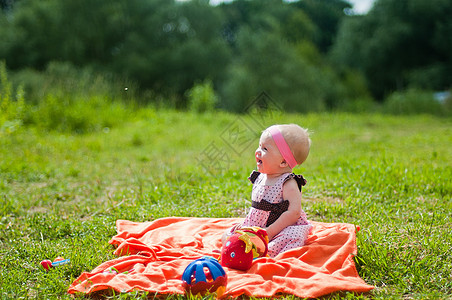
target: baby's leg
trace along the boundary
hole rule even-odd
[[[274,257],[281,253],[294,248],[300,247],[304,245],[310,231],[312,225],[295,225],[293,226],[289,226],[284,229],[273,239],[269,242],[268,247],[268,253],[270,257]]]

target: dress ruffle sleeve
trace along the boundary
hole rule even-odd
[[[293,173],[291,174],[290,174],[285,178],[283,182],[285,183],[287,180],[292,179],[292,178],[296,180],[298,187],[300,191],[302,190],[302,186],[306,185],[307,182],[305,178],[301,175],[297,175]]]
[[[261,173],[257,171],[253,171],[248,178],[251,182],[251,183],[255,184],[254,183],[258,177]]]

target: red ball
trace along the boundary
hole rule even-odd
[[[47,259],[47,260],[40,261],[42,262],[40,263],[42,267],[46,270],[48,270],[52,267],[52,263],[51,261]]]
[[[264,229],[257,227],[246,227],[235,231],[226,241],[221,250],[220,263],[223,266],[239,270],[246,271],[251,268],[254,258],[267,256],[268,250],[268,235]]]

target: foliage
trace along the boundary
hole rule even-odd
[[[243,28],[237,39],[237,48],[240,53],[234,64],[232,64],[227,73],[229,80],[225,83],[221,92],[224,108],[239,112],[243,111],[260,92],[265,91],[279,102],[282,108],[293,111],[322,111],[325,107],[325,98],[329,90],[322,89],[319,83],[324,80],[330,83],[316,66],[298,56],[295,50],[277,36],[264,33],[250,35],[250,28]]]
[[[281,32],[283,37],[289,42],[294,43],[306,41],[314,41],[317,33],[317,28],[315,25],[304,11],[300,9],[295,9],[292,13],[288,15],[287,20],[281,24]]]
[[[210,112],[214,110],[216,105],[218,101],[218,97],[217,97],[213,88],[212,82],[209,80],[207,80],[202,83],[197,84],[190,89],[187,93],[188,98],[189,110],[199,113]]]
[[[31,111],[28,122],[45,131],[54,130],[70,133],[83,133],[103,130],[107,130],[129,119],[131,111],[122,104],[118,102],[114,102],[105,97],[99,96],[91,96],[87,98],[68,97],[60,94],[49,94]]]
[[[344,17],[344,11],[351,9],[351,5],[347,1],[341,0],[304,0],[302,1],[294,1],[291,6],[295,7],[302,12],[304,12],[315,25],[314,35],[312,39],[321,52],[326,53],[334,43],[340,22]],[[290,30],[297,30],[297,27],[292,26]]]
[[[367,87],[366,81],[363,75],[355,70],[344,70],[340,75],[341,81],[344,87],[342,89],[342,97],[336,102],[336,110],[343,111],[359,113],[367,112],[367,113],[376,111],[377,107],[370,94]]]
[[[228,69],[227,74],[228,80],[224,83],[220,92],[222,103],[222,107],[232,111],[241,112],[252,102],[257,95],[264,91],[277,101],[281,109],[288,111],[307,112],[312,112],[337,109],[343,109],[358,99],[370,98],[366,85],[358,73],[344,72],[343,76],[339,75],[323,57],[313,43],[306,40],[300,41],[294,44],[281,39],[277,34],[259,33],[250,34],[251,28],[243,28],[237,37],[236,46],[237,57]],[[355,80],[349,80],[354,73]]]
[[[228,57],[228,50],[220,36],[221,15],[204,1],[194,1],[183,3],[165,0],[140,1],[70,0],[66,1],[49,0],[45,1],[31,1],[17,7],[14,12],[14,18],[3,18],[0,27],[0,34],[6,42],[0,45],[0,57],[5,57],[8,66],[14,70],[28,66],[42,71],[50,61],[64,61],[80,66],[88,66],[98,70],[111,72],[128,77],[137,82],[146,89],[153,89],[161,93],[177,93],[181,95],[197,80],[202,80],[208,77],[218,81],[221,77],[221,66],[226,64]]]
[[[38,91],[34,91],[33,95],[40,95],[34,106],[28,112],[26,121],[30,124],[44,130],[54,130],[71,133],[82,133],[102,130],[106,130],[130,119],[135,99],[129,97],[129,93],[133,93],[133,86],[118,80],[110,80],[103,76],[94,74],[88,70],[79,70],[68,64],[51,63],[43,75],[41,80],[43,84]]]
[[[4,134],[9,134],[15,131],[23,125],[23,121],[25,109],[24,92],[22,86],[19,86],[14,96],[13,91],[12,85],[8,78],[6,67],[4,62],[0,62],[0,138]]]
[[[43,74],[30,71],[24,71],[14,76],[18,86],[15,100],[12,96],[13,83],[8,80],[4,63],[0,67],[1,80],[0,84],[1,90],[0,96],[1,103],[0,126],[2,133],[10,133],[25,125],[32,126],[45,131],[53,130],[70,133],[83,133],[102,130],[106,130],[130,119],[134,108],[134,85],[118,80],[111,80],[106,77],[92,73],[88,70],[79,70],[67,63],[51,63]],[[27,103],[25,105],[24,88],[27,92]]]
[[[430,91],[425,91],[414,89],[410,89],[405,92],[395,92],[388,97],[384,104],[383,109],[385,112],[393,114],[423,114],[421,113],[436,115],[440,116],[450,114],[445,105],[434,99],[434,93]]]
[[[103,72],[99,72],[87,67],[83,68],[78,68],[67,62],[58,62],[54,61],[49,63],[43,72],[38,72],[32,69],[25,69],[12,74],[11,79],[14,85],[23,85],[27,96],[27,102],[33,104],[37,104],[49,94],[60,94],[81,97],[92,95],[101,95],[113,99],[121,99],[132,103],[137,93],[137,85],[132,81],[122,77]]]
[[[142,222],[170,216],[213,217],[231,217],[244,216],[251,190],[246,178],[255,165],[253,157],[255,144],[250,145],[241,155],[231,155],[229,162],[212,173],[206,172],[200,161],[206,147],[212,143],[223,151],[232,152],[219,134],[237,121],[237,115],[220,112],[205,115],[143,108],[136,113],[137,119],[112,128],[107,132],[101,131],[83,135],[62,134],[54,131],[42,132],[27,128],[17,133],[15,139],[0,139],[0,282],[0,298],[39,298],[72,299],[66,292],[70,283],[83,272],[92,270],[101,263],[114,258],[109,240],[115,233],[115,220],[120,219]],[[266,124],[281,123],[298,123],[312,130],[313,148],[306,163],[295,169],[309,180],[303,194],[303,206],[310,220],[322,222],[345,222],[359,225],[361,229],[357,234],[358,254],[355,259],[360,274],[365,281],[377,287],[370,295],[333,294],[328,299],[384,299],[399,298],[448,299],[452,294],[450,271],[452,267],[451,252],[451,219],[452,169],[450,165],[452,134],[451,120],[424,116],[401,116],[330,114],[283,114],[265,119]],[[38,263],[44,259],[53,259],[59,255],[72,260],[70,264],[45,272]],[[153,298],[154,294],[134,293],[109,295],[111,299]],[[254,125],[254,117],[241,115],[240,121]],[[187,299],[183,296],[171,295],[172,299]],[[263,128],[251,125],[257,132]]]
[[[184,93],[198,82],[210,78],[215,88],[221,95],[222,107],[238,110],[247,105],[250,96],[267,89],[279,99],[285,99],[281,104],[305,111],[322,109],[325,96],[319,91],[327,91],[324,86],[319,86],[319,81],[309,77],[323,72],[305,58],[294,55],[296,45],[304,43],[316,47],[317,36],[323,32],[302,9],[276,1],[236,1],[216,7],[208,5],[206,1],[196,1],[182,2],[155,0],[143,2],[138,0],[124,2],[99,0],[65,1],[48,0],[40,2],[18,3],[10,17],[3,15],[0,33],[7,41],[0,46],[0,57],[5,57],[9,67],[15,70],[25,67],[45,71],[51,61],[69,62],[74,65],[88,67],[97,71],[106,71],[125,76],[138,83],[141,90],[152,90],[157,93],[177,100],[176,107],[186,107]],[[236,94],[232,87],[248,83],[236,82],[235,71],[244,62],[246,76],[252,76],[256,84],[251,91],[241,94],[239,89]],[[254,70],[253,56],[272,61],[270,65]],[[333,87],[338,83],[334,75],[326,81]],[[261,84],[260,79],[270,75],[277,77]],[[27,69],[25,74],[33,81],[33,70]],[[250,48],[246,48],[250,43],[248,39],[259,44]],[[305,90],[299,101],[294,95]],[[278,58],[283,62],[280,68],[276,62]],[[333,26],[327,31],[332,35]],[[272,50],[273,44],[280,49]],[[333,11],[339,12],[339,5]],[[68,19],[75,20],[67,24]],[[278,46],[281,40],[284,45]],[[277,57],[271,57],[276,52]]]
[[[441,90],[448,89],[452,80],[452,51],[452,22],[450,16],[452,12],[452,2],[445,0],[428,1],[424,0],[402,0],[398,1],[388,0],[378,0],[371,11],[366,16],[355,16],[345,19],[339,31],[336,43],[333,50],[333,56],[337,62],[363,71],[367,79],[371,91],[377,98],[382,99],[395,90],[401,90],[409,86],[433,90]]]
[[[3,2],[0,14],[0,59],[5,60],[8,68],[26,78],[27,101],[40,101],[44,96],[27,92],[31,85],[39,83],[38,73],[46,73],[49,65],[56,61],[71,64],[81,69],[89,69],[91,73],[109,74],[134,81],[143,102],[153,102],[160,106],[182,108],[188,107],[186,92],[199,82],[210,80],[219,99],[219,107],[239,112],[258,94],[265,91],[278,101],[281,107],[290,111],[349,110],[369,104],[370,112],[374,104],[369,100],[376,99],[382,102],[395,91],[399,92],[411,88],[438,91],[450,89],[452,64],[451,0],[377,0],[367,15],[353,15],[351,4],[343,0],[305,0],[301,1],[245,0],[228,1],[215,6],[204,0],[181,1],[171,0],[128,1],[112,0],[49,0],[43,1],[9,0]]]

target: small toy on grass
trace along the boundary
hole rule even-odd
[[[227,239],[222,248],[221,252],[220,261],[221,265],[227,267],[239,270],[246,271],[251,268],[254,258],[263,257],[267,256],[268,250],[268,237],[267,233],[264,229],[257,227],[246,227],[236,231]]]
[[[49,270],[52,266],[52,262],[50,260],[46,259],[47,260],[42,260],[40,264],[41,264],[41,265],[45,270]]]
[[[66,264],[67,264],[71,261],[69,259],[65,259],[62,257],[57,257],[53,262],[47,259],[40,262],[41,265],[47,272],[50,268],[60,266]]]
[[[221,297],[225,291],[227,283],[227,276],[224,270],[217,260],[209,256],[205,256],[192,262],[187,266],[182,276],[183,285],[186,293],[190,293],[193,295],[203,295],[212,293],[216,293],[216,297]]]

